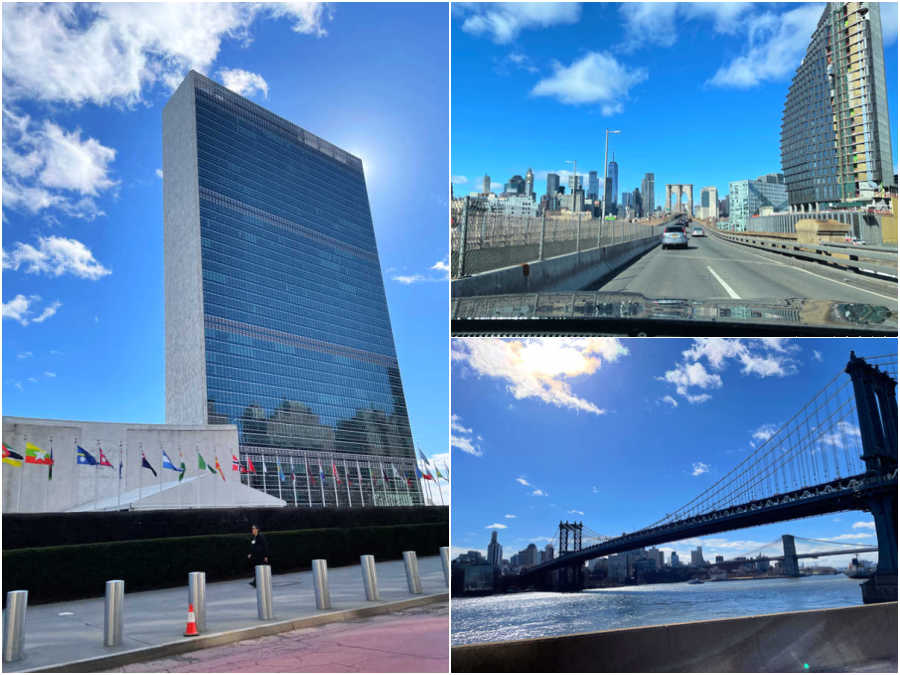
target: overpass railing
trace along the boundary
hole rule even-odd
[[[451,220],[451,279],[525,263],[530,263],[557,256],[659,235],[664,225],[622,220],[602,220],[587,213],[562,215],[547,213],[537,216],[513,216],[502,213],[463,206],[453,208]]]

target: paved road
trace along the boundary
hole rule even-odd
[[[133,664],[105,672],[212,672],[449,672],[449,631],[448,606],[445,602],[355,621],[299,630],[248,640],[171,657]]]
[[[27,609],[25,627],[25,660],[4,664],[4,671],[18,671],[106,655],[183,640],[187,611],[187,578],[184,587],[129,593],[126,578],[123,638],[120,648],[103,647],[104,597],[31,606]],[[274,620],[267,622],[258,620],[256,592],[245,579],[207,583],[207,634],[246,628],[285,620],[322,615],[328,612],[316,610],[311,571],[272,576]],[[332,611],[352,609],[410,599],[403,562],[396,560],[376,563],[381,602],[366,602],[359,565],[330,568],[328,572]],[[419,557],[419,568],[424,594],[447,593],[440,557]]]
[[[897,283],[871,279],[818,264],[804,262],[788,257],[751,248],[711,237],[690,237],[688,250],[677,249],[663,250],[657,247],[607,282],[590,290],[639,292],[650,298],[675,298],[699,300],[728,298],[753,300],[799,298],[866,303],[886,306],[897,310]]]

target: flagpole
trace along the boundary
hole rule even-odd
[[[343,461],[345,472],[345,476],[346,486],[348,497],[348,504],[349,508],[352,508],[352,503],[350,487],[350,480],[348,470],[347,472],[346,458],[344,458]]]
[[[368,457],[366,460],[370,476],[370,482],[372,491],[373,503],[373,507],[377,505],[377,501],[374,483],[371,466],[371,462]]]
[[[430,489],[428,482],[424,477],[425,472],[427,472],[427,465],[422,473],[422,481],[425,486],[425,491],[426,489],[428,495],[428,499],[431,505],[434,505],[433,500],[433,495]],[[418,462],[418,458],[416,461]]]
[[[308,453],[304,453],[304,472],[307,483],[308,506],[311,510],[312,507],[311,493],[311,489],[310,478],[308,468]]]
[[[361,500],[361,505],[364,509],[364,493],[362,485],[362,479],[361,472],[358,459],[355,460],[356,463],[358,482]]]
[[[95,512],[97,509],[98,495],[98,491],[99,471],[96,470],[99,465],[95,466],[95,478],[94,482],[95,486],[95,497],[93,509]],[[100,439],[97,439],[97,447],[98,451],[97,456],[99,462],[99,451],[101,447]]]
[[[291,457],[291,463],[292,483],[294,499],[294,506],[297,507],[298,505],[297,501],[296,482],[296,476]]]
[[[337,471],[336,466],[335,459],[334,455],[331,455],[333,472],[333,484],[335,496],[336,504],[336,508],[339,508],[339,503],[337,485]]]
[[[121,440],[119,444],[120,456],[120,461],[118,469],[117,494],[117,510],[120,510],[121,504],[121,486],[123,466],[123,444]]]
[[[143,451],[143,446],[142,442],[139,442],[139,447],[142,457],[142,462],[140,474],[139,493],[139,503],[142,499],[143,479],[143,460],[144,456]]]
[[[325,506],[324,483],[324,476],[321,465],[321,456],[317,456],[317,461],[319,468],[320,494],[322,501],[323,509]]]
[[[278,470],[278,489],[279,487],[278,493],[279,499],[282,499],[282,484],[281,486],[282,481],[281,479],[282,471],[280,463],[280,456],[276,454],[276,467]]]

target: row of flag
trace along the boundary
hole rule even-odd
[[[52,468],[54,463],[52,451],[48,452],[27,441],[24,457],[4,442],[2,446],[3,451],[2,462],[12,466],[21,467],[23,463],[49,466],[48,479],[52,480]],[[77,446],[77,464],[114,468],[102,448],[98,448],[99,459],[81,446]],[[435,462],[432,472],[428,459],[420,449],[419,454],[424,464],[425,470],[420,470],[416,465],[416,477],[423,480],[449,479],[449,471],[445,468],[448,476],[444,476]],[[179,481],[183,479],[186,472],[186,465],[183,454],[180,452],[180,463],[177,467],[166,452],[162,449],[162,468],[179,472]],[[226,480],[217,456],[213,465],[208,464],[198,450],[197,454],[199,471],[208,470],[214,475],[219,475]],[[248,455],[246,465],[233,454],[232,470],[242,473],[257,473],[252,461]],[[151,471],[154,477],[159,476],[142,450],[142,467]],[[275,461],[280,482],[285,482],[287,478],[278,459]],[[341,483],[336,464],[332,460],[332,474],[337,483]],[[399,479],[403,478],[391,463],[391,468],[394,474],[393,478]],[[264,458],[261,463],[263,475],[268,473]],[[320,465],[319,477],[323,482],[326,476]],[[292,463],[291,463],[291,478],[297,480]],[[120,458],[119,469],[119,476],[121,479],[122,463]],[[392,478],[383,470],[385,481]],[[314,479],[314,475],[310,471],[309,476]],[[407,477],[407,483],[412,481]]]

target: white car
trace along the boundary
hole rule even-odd
[[[687,249],[688,245],[688,240],[684,226],[680,225],[667,225],[662,235],[661,245],[663,249],[674,247],[678,247]]]
[[[694,227],[691,233],[691,236],[696,237],[704,237],[705,235],[704,230],[700,227]]]

